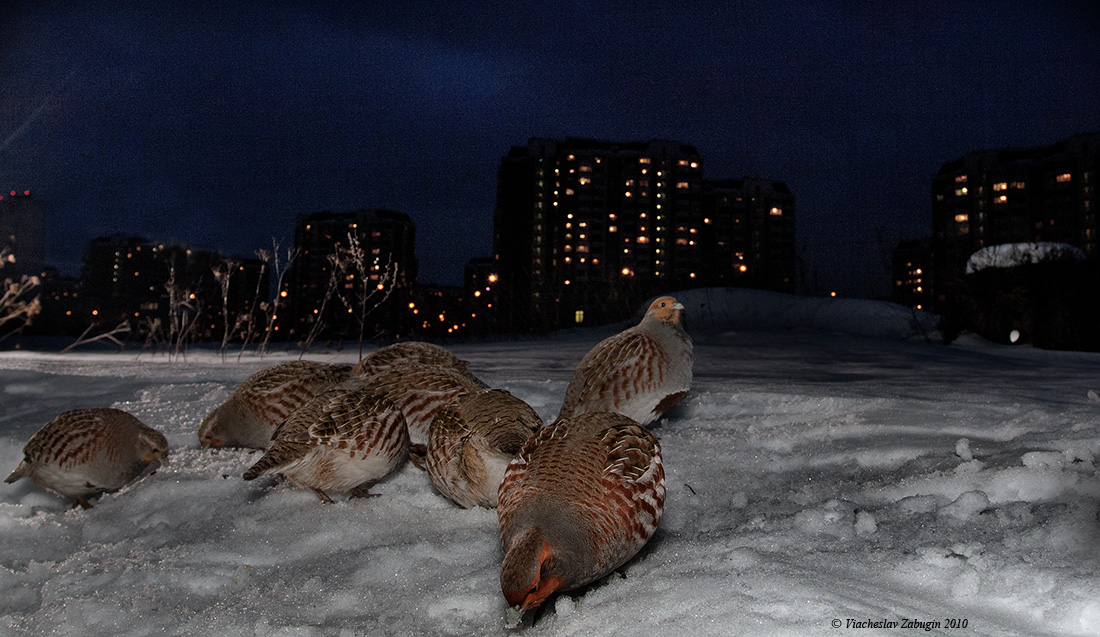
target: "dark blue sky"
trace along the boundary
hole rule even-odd
[[[665,136],[697,146],[708,178],[764,177],[788,182],[796,196],[799,243],[818,289],[859,295],[888,293],[888,251],[897,240],[930,233],[930,177],[942,163],[979,148],[1043,145],[1100,126],[1100,18],[1085,2],[656,2],[378,3],[348,10],[347,3],[111,3],[111,9],[48,1],[6,4],[0,10],[0,190],[29,189],[48,202],[47,262],[75,275],[85,244],[94,237],[122,230],[246,255],[278,238],[290,245],[296,213],[385,206],[407,213],[416,221],[422,281],[457,285],[467,259],[490,254],[497,165],[509,147],[539,136],[638,141]]]

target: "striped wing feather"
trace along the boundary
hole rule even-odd
[[[643,332],[628,330],[601,342],[582,359],[567,388],[559,418],[565,418],[587,413],[618,410],[622,405],[641,393],[654,390],[663,382],[664,370],[669,364],[668,356],[654,339]]]

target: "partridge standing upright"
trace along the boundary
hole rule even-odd
[[[663,511],[665,496],[664,472],[658,440],[651,432],[625,416],[604,412],[563,419],[541,430],[527,442],[507,468],[500,489],[498,507],[500,541],[505,553],[500,575],[501,589],[510,606],[521,613],[539,606],[551,593],[577,588],[601,578],[634,556],[654,533]]]
[[[413,363],[405,363],[370,376],[349,379],[346,384],[350,386],[354,384],[374,390],[384,395],[398,405],[404,414],[408,428],[412,461],[422,469],[430,424],[435,414],[457,395],[481,390],[485,387],[459,371],[443,367]]]
[[[584,356],[569,382],[558,418],[566,418],[585,413],[607,411],[625,415],[646,426],[680,401],[690,388],[692,379],[693,352],[691,339],[681,327],[681,313],[684,306],[671,297],[665,296],[653,301],[639,324],[601,341]]]
[[[242,475],[245,480],[252,480],[270,472],[282,473],[294,486],[312,489],[323,502],[333,502],[326,492],[350,492],[355,496],[371,495],[365,488],[395,470],[407,456],[408,438],[404,417],[396,405],[379,393],[368,389],[337,387],[322,392],[293,414],[279,426],[270,446],[259,460]]]
[[[503,390],[491,389],[457,396],[436,414],[430,425],[426,459],[427,472],[433,484],[446,497],[465,508],[480,506],[491,508],[496,506],[499,487],[506,467],[522,446],[543,424],[537,413],[526,403]]]
[[[333,365],[307,361],[291,361],[278,364],[258,372],[243,381],[223,404],[212,411],[201,423],[198,433],[201,445],[211,447],[237,447],[265,449],[269,446],[276,427],[296,410],[321,392],[343,381],[348,377],[351,366]]]
[[[5,481],[10,484],[26,476],[41,487],[64,497],[73,497],[83,508],[91,508],[85,497],[100,492],[117,490],[139,476],[149,467],[155,468],[168,451],[168,444],[164,435],[128,413],[112,408],[87,408],[64,412],[45,425],[33,435],[24,447],[24,459]]]
[[[467,376],[478,385],[485,385],[467,369],[468,362],[458,358],[445,348],[431,343],[416,341],[409,341],[394,344],[381,348],[360,360],[352,369],[351,376],[370,376],[406,364],[432,365],[455,370]]]

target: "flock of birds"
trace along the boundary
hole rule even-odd
[[[467,364],[440,346],[421,342],[400,343],[379,349],[352,366],[299,361],[282,363],[253,374],[201,422],[198,434],[202,446],[264,449],[262,457],[242,475],[248,481],[273,473],[331,503],[330,492],[370,497],[369,486],[394,471],[408,458],[425,471],[438,492],[462,507],[497,507],[502,558],[500,586],[516,620],[557,592],[574,589],[600,579],[634,556],[656,531],[666,498],[660,443],[646,426],[682,399],[692,385],[693,343],[681,326],[682,305],[667,295],[653,301],[639,324],[599,342],[583,358],[570,379],[557,420],[547,426],[529,405],[504,390],[492,389],[467,370]],[[120,488],[157,464],[169,451],[165,436],[122,410],[92,407],[64,412],[33,435],[24,448],[24,459],[5,482],[25,478],[88,509],[87,496]]]

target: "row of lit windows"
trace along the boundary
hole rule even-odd
[[[1000,192],[1010,189],[1022,190],[1026,188],[1026,182],[1022,181],[1013,181],[1009,182],[997,182],[992,185],[994,192]],[[1072,182],[1072,173],[1061,173],[1054,176],[1055,183],[1068,183]],[[968,194],[968,190],[966,186],[957,187],[954,192],[956,196],[962,196]],[[967,175],[960,175],[955,177],[955,183],[967,183]]]

